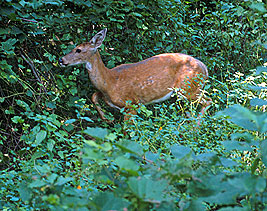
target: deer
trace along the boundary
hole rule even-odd
[[[59,64],[63,67],[80,64],[85,64],[91,82],[97,90],[92,96],[91,99],[99,114],[102,120],[109,122],[100,106],[99,101],[102,98],[108,106],[118,109],[124,108],[127,112],[123,120],[127,120],[133,115],[137,114],[136,110],[131,107],[129,103],[136,105],[143,104],[145,105],[164,101],[170,98],[174,94],[175,90],[182,90],[183,96],[191,101],[199,100],[202,107],[200,113],[202,116],[212,101],[209,97],[201,96],[201,92],[208,77],[208,71],[206,66],[199,60],[188,55],[180,53],[166,53],[157,55],[136,63],[124,64],[118,66],[110,69],[105,66],[98,51],[98,49],[102,44],[106,36],[107,29],[105,28],[99,32],[88,42],[83,43],[74,48],[71,52],[59,59]]]

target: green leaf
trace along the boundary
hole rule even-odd
[[[130,12],[130,15],[138,17],[142,17],[142,14],[136,12],[132,12],[131,14]]]
[[[250,6],[251,9],[257,10],[264,13],[267,12],[266,7],[265,9],[265,4],[262,2],[258,2],[254,1]]]
[[[63,185],[71,181],[73,181],[73,178],[69,177],[64,177],[60,176],[57,180],[55,184],[56,185]]]
[[[111,192],[103,192],[105,193],[100,193],[98,196],[93,199],[93,203],[96,208],[98,208],[94,210],[114,210],[129,210],[127,209],[130,204],[127,200],[121,197],[117,197]]]
[[[75,122],[77,120],[75,119],[71,119],[67,120],[63,123],[66,124],[71,124]]]
[[[61,157],[59,158],[64,159],[64,152],[62,151],[58,151],[57,154]]]
[[[256,86],[252,86],[250,85],[246,87],[247,89],[255,91],[259,91],[266,90],[267,88],[267,87]]]
[[[202,197],[203,201],[213,204],[233,204],[236,202],[236,198],[238,197],[240,193],[239,190],[234,188],[230,185],[224,182],[222,182],[221,185],[221,189],[219,192],[208,197]],[[220,187],[219,188],[220,190]]]
[[[253,147],[252,149],[251,144],[246,143],[248,142],[234,141],[226,141],[222,142],[222,143],[226,149],[226,150],[230,151],[233,150],[248,151],[253,151]]]
[[[76,87],[73,87],[69,89],[70,92],[73,96],[77,94],[78,91]]]
[[[256,158],[253,162],[251,168],[251,173],[254,174],[255,174],[255,170],[257,169],[260,159],[258,158]],[[267,157],[266,156],[266,158],[267,158]]]
[[[0,28],[0,35],[7,34],[9,34],[10,33],[10,29],[6,28]]]
[[[235,175],[235,177],[228,180],[228,184],[232,185],[233,187],[238,189],[240,193],[245,194],[252,194],[256,192],[263,192],[266,186],[266,180],[262,177],[255,176],[248,173],[240,173]]]
[[[221,186],[222,180],[221,176],[213,175],[215,176],[208,175],[200,171],[199,175],[195,175],[196,179],[195,179],[191,182],[188,185],[188,193],[194,194],[195,195],[199,197],[209,197],[213,195],[222,191],[223,186]]]
[[[204,162],[209,162],[215,158],[216,160],[217,156],[215,153],[201,153],[203,154],[199,154],[195,156],[194,155],[194,159]]]
[[[18,192],[19,190],[20,198],[21,198],[23,202],[29,201],[31,197],[32,194],[30,189],[27,187],[26,183],[21,183],[19,186]]]
[[[151,116],[153,113],[152,111],[148,110],[145,106],[141,106],[141,110],[146,116],[147,117]]]
[[[206,210],[202,200],[200,199],[192,199],[188,208],[187,209],[183,209],[183,210],[188,211],[201,211]]]
[[[35,163],[35,168],[38,172],[42,174],[46,174],[46,175],[51,173],[52,169],[50,168],[52,167],[47,164],[44,163],[40,165],[36,165]],[[41,160],[40,158],[39,162]]]
[[[41,130],[37,133],[36,138],[35,144],[38,146],[46,137],[47,135],[47,132],[43,130]]]
[[[27,111],[30,112],[31,110],[29,106],[26,102],[20,100],[16,100],[17,105],[21,106],[23,108]]]
[[[56,108],[56,106],[55,102],[46,102],[46,106],[49,108],[54,109]]]
[[[251,142],[255,142],[254,140],[254,136],[248,132],[243,132],[245,133],[233,133],[231,136],[231,140],[234,141],[239,141],[240,139],[244,140],[248,143],[252,143],[251,146],[252,145],[256,145],[256,143],[253,143]]]
[[[256,71],[257,76],[258,75],[262,73],[263,72],[267,72],[267,67],[265,66],[257,66]]]
[[[133,141],[125,140],[122,141],[116,144],[119,148],[120,147],[123,151],[128,152],[139,155],[142,155],[143,151],[143,147],[139,144]]]
[[[58,175],[54,173],[50,174],[52,175],[47,176],[47,181],[51,184],[53,184],[56,179],[57,179]]]
[[[59,204],[59,196],[55,194],[50,194],[47,196],[45,196],[42,198],[50,204],[56,205]]]
[[[98,128],[100,127],[93,128],[87,127],[87,129],[82,132],[92,137],[97,139],[104,140],[106,135],[108,134],[108,130],[103,128]]]
[[[258,132],[262,133],[262,134],[267,132],[267,113],[265,112],[261,113],[258,113],[257,118],[256,124],[258,129]]]
[[[231,121],[237,125],[244,128],[245,129],[255,131],[258,129],[255,123],[255,122],[257,119],[257,117],[255,113],[244,107],[240,105],[236,104],[232,106],[230,106],[230,107],[223,110],[223,111],[218,113],[217,115],[221,113],[222,113],[231,117],[230,121]]]
[[[88,117],[81,117],[82,120],[86,120],[88,122],[95,122],[93,120]]]
[[[38,188],[43,186],[47,184],[42,180],[36,179],[38,180],[36,180],[29,184],[29,188]]]
[[[112,142],[116,140],[117,136],[116,134],[112,133],[111,133],[107,135],[106,138],[111,141],[112,141]]]
[[[17,123],[23,123],[24,121],[24,119],[20,116],[15,116],[11,118],[12,122]]]
[[[107,142],[105,143],[102,145],[101,144],[101,149],[106,152],[112,150],[112,144]]]
[[[222,158],[224,157],[220,158],[221,163],[224,167],[228,168],[232,168],[238,165],[238,163],[230,159],[226,158]]]
[[[97,161],[102,160],[105,158],[105,154],[98,150],[93,149],[87,146],[85,146],[83,150],[84,154],[83,152],[83,157],[85,164],[87,159],[88,159]]]
[[[164,200],[164,191],[167,187],[168,185],[167,181],[163,180],[154,181],[145,177],[138,178],[134,177],[131,177],[127,183],[131,191],[142,200],[147,201],[156,201],[159,203]]]
[[[8,39],[7,41],[3,42],[2,43],[2,49],[6,51],[8,51],[12,49],[14,49],[14,44],[18,41],[15,39]]]
[[[48,150],[51,152],[52,152],[55,144],[55,141],[53,139],[49,139],[47,145]]]
[[[31,158],[30,162],[32,162],[32,161],[37,159],[38,158],[45,156],[45,153],[41,151],[36,151],[38,152],[35,152]]]
[[[261,151],[262,161],[266,167],[267,165],[267,139],[266,139],[264,140],[263,140],[260,147]]]
[[[267,105],[267,100],[259,99],[260,98],[255,98],[250,100],[250,105],[253,106],[260,106]]]
[[[171,147],[171,151],[174,156],[179,159],[181,159],[190,154],[192,154],[192,152],[190,148],[188,147],[183,146],[176,144]]]
[[[120,168],[128,171],[137,172],[139,168],[139,167],[135,161],[130,159],[123,156],[118,156],[120,157],[117,157],[114,161]]]
[[[20,200],[20,198],[18,197],[11,197],[10,200],[16,202]]]

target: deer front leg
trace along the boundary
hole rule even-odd
[[[101,92],[96,92],[92,95],[92,99],[91,97],[93,103],[95,106],[102,120],[109,122],[111,121],[106,118],[105,118],[104,114],[105,115],[100,106],[99,105],[99,98],[104,96],[102,94]]]
[[[129,110],[125,112],[127,113],[124,115],[124,122],[127,121],[131,120],[132,116],[137,114],[136,110],[128,109]]]
[[[204,115],[208,108],[208,105],[209,107],[212,103],[212,99],[207,97],[203,98],[203,99],[201,103],[202,107],[201,112],[200,112],[202,116]]]

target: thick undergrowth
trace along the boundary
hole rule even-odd
[[[267,42],[266,1],[214,1],[152,0],[118,1],[110,0],[88,1],[81,0],[53,1],[15,1],[5,0],[0,3],[0,36],[2,41],[0,45],[0,116],[0,210],[209,210],[267,210],[266,172],[267,158],[267,116],[266,112],[267,84]],[[58,63],[58,59],[71,50],[74,46],[86,41],[103,28],[108,28],[107,36],[100,50],[104,63],[110,68],[120,64],[136,62],[157,54],[169,52],[179,52],[191,55],[201,60],[207,65],[210,76],[203,93],[214,100],[206,115],[198,119],[199,106],[177,96],[172,100],[163,103],[146,106],[140,104],[136,109],[138,114],[131,123],[123,121],[123,110],[116,111],[103,104],[107,118],[114,119],[113,123],[109,124],[101,120],[90,98],[95,89],[90,82],[84,66],[61,68]]]

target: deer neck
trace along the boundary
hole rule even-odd
[[[114,77],[115,72],[112,71],[106,67],[105,66],[98,51],[96,51],[96,53],[92,56],[91,56],[89,60],[86,64],[86,68],[88,71],[90,79],[94,86],[100,91],[104,94],[106,93],[109,88],[110,90],[110,86],[113,87],[112,83],[115,83]]]

